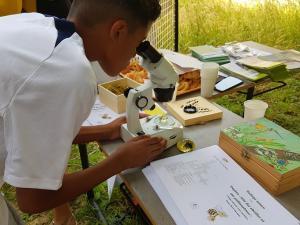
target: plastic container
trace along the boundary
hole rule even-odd
[[[249,120],[255,120],[264,117],[267,107],[268,109],[268,105],[266,102],[259,100],[249,100],[244,102],[244,119]]]
[[[218,76],[219,66],[217,63],[211,62],[206,62],[208,63],[203,63],[203,66],[201,72],[201,96],[207,98],[212,96],[217,78]]]

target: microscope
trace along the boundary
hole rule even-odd
[[[158,115],[139,119],[139,111],[152,110],[155,108],[155,103],[153,99],[153,90],[156,99],[160,102],[166,102],[171,101],[175,90],[175,85],[178,80],[178,76],[171,63],[151,45],[149,41],[144,41],[137,47],[137,54],[143,58],[142,66],[148,70],[150,74],[150,79],[140,86],[136,88],[130,88],[126,90],[124,94],[127,98],[126,103],[127,112],[126,110],[127,124],[122,124],[121,131],[121,136],[124,141],[127,141],[132,138],[141,135],[148,135],[154,137],[156,136],[164,138],[167,142],[167,148],[171,147],[183,138],[183,126],[173,117],[167,114],[162,116]]]

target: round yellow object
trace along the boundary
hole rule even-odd
[[[195,145],[194,141],[193,141],[190,139],[184,138],[186,139],[183,139],[177,142],[177,149],[182,152],[184,152],[184,153],[193,151],[195,149]]]

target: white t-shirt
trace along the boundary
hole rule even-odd
[[[59,32],[55,26],[54,19],[37,13],[30,13],[4,17],[0,17],[0,125],[0,188],[4,182],[17,187],[56,190],[61,187],[63,175],[65,171],[70,152],[72,142],[79,130],[82,123],[88,115],[94,103],[97,92],[97,84],[99,77],[94,73],[90,63],[85,55],[82,40],[76,32],[69,37],[64,39],[56,46]]]

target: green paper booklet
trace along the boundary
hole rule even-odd
[[[220,70],[228,74],[242,78],[242,79],[245,78],[252,81],[256,81],[264,78],[268,76],[267,74],[261,73],[254,70],[241,65],[235,64],[237,63],[232,62],[232,63],[225,64],[221,66],[220,65]]]
[[[266,61],[281,62],[283,62],[286,66],[287,70],[291,72],[299,72],[300,70],[300,52],[299,52],[295,50],[291,49],[292,50],[288,50],[282,51],[279,53],[274,54],[265,56],[260,56],[259,58]]]
[[[280,61],[279,62],[275,61],[268,61],[264,60],[260,57],[252,56],[254,57],[250,57],[237,60],[237,64],[241,64],[254,69],[258,71],[259,72],[268,74],[272,80],[277,81],[283,80],[289,77],[290,75],[284,63]]]
[[[204,45],[202,46],[190,47],[192,54],[192,56],[197,58],[201,61],[206,62],[215,62],[219,64],[224,64],[230,62],[230,60],[227,54],[224,53],[220,48],[216,48],[213,46],[208,45]]]
[[[273,167],[276,171],[282,175],[286,174],[294,170],[300,170],[300,137],[296,135],[274,123],[264,118],[255,121],[245,122],[223,130],[224,133],[236,142],[241,145],[249,151],[254,154],[262,161]]]

